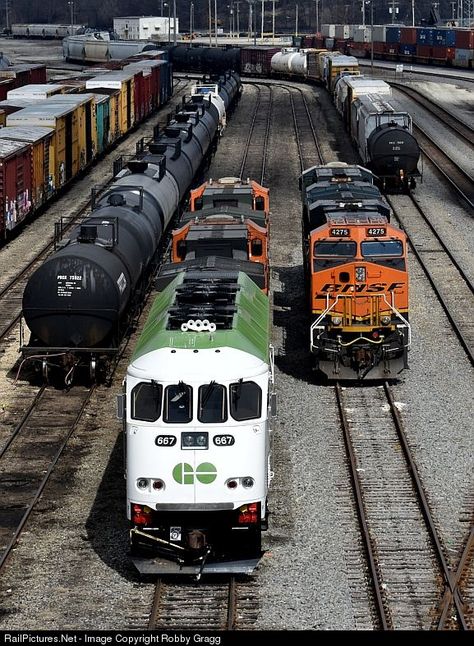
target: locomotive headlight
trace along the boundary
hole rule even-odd
[[[226,484],[229,489],[233,489],[237,488],[238,484],[238,481],[235,479],[233,478],[226,481]]]
[[[160,479],[155,479],[157,480],[153,480],[153,482],[152,486],[154,490],[163,490],[165,487],[165,483]]]
[[[147,489],[149,485],[149,483],[148,479],[144,478],[139,478],[136,483],[138,488],[142,490]]]
[[[342,321],[340,317],[337,316],[332,318],[332,324],[336,326],[338,326],[340,325]]]
[[[208,449],[208,432],[185,432],[181,434],[181,449]]]
[[[366,279],[366,268],[364,267],[356,267],[355,270],[355,277],[357,282],[364,282]]]
[[[252,488],[254,484],[254,479],[250,477],[245,477],[241,479],[242,485],[245,489]]]
[[[391,317],[389,316],[383,316],[382,318],[381,316],[381,321],[382,325],[389,325],[391,321]]]

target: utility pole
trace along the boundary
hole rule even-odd
[[[241,0],[234,0],[234,4],[236,5],[236,25],[237,38],[241,37],[240,36],[240,6]]]
[[[275,45],[275,0],[272,0],[272,44]]]
[[[6,24],[6,30],[8,34],[10,30],[10,12],[9,14],[10,6],[10,0],[5,0],[5,4]]]
[[[299,11],[299,7],[298,3],[296,3],[295,8],[295,35],[297,38],[298,34],[298,29]]]
[[[74,0],[68,0],[68,4],[70,8],[70,33],[71,37],[73,35],[74,23]],[[9,0],[6,0],[7,14],[7,23],[8,21],[8,8]]]
[[[414,28],[415,24],[415,0],[413,0],[411,1],[412,17],[412,25]],[[454,4],[456,3],[452,3],[450,4]]]
[[[173,43],[176,47],[177,43],[177,23],[176,4],[176,0],[173,0]]]
[[[362,26],[364,27],[366,26],[366,22],[365,5],[365,0],[362,0],[361,6],[362,10]]]
[[[160,16],[163,17],[164,7],[164,0],[161,0],[161,9]]]
[[[194,4],[191,0],[190,5],[190,47],[192,47],[193,38],[194,30]]]
[[[261,41],[263,45],[264,39],[264,22],[265,4],[265,0],[262,0],[261,5]]]
[[[214,22],[215,28],[215,46],[217,49],[218,45],[218,33],[217,35],[218,29],[218,25],[217,6],[217,0],[214,0],[214,6],[215,18]]]
[[[212,9],[211,0],[209,0],[208,3],[208,19],[209,39],[209,46],[212,47]]]

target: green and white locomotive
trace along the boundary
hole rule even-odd
[[[272,349],[270,345],[270,300],[244,272],[234,271],[182,270],[156,298],[128,369],[122,399],[126,449],[127,514],[131,524],[130,536],[133,561],[141,573],[215,573],[219,572],[248,573],[254,569],[261,555],[261,532],[267,525],[267,494],[271,477],[271,418],[274,410]]]

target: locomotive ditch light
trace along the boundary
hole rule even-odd
[[[391,317],[389,316],[383,316],[382,318],[381,316],[381,321],[382,325],[389,325],[391,321]]]
[[[137,487],[142,490],[147,489],[149,485],[149,483],[148,479],[144,478],[139,478],[137,481]]]
[[[181,434],[181,449],[196,449],[201,450],[208,449],[208,432],[185,432]]]
[[[342,319],[339,317],[337,316],[332,318],[332,323],[334,326],[338,326],[341,325]]]
[[[235,479],[230,479],[226,481],[226,484],[229,489],[233,489],[237,488],[238,484],[238,481]]]

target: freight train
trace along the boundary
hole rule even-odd
[[[140,122],[170,99],[173,89],[172,68],[162,51],[125,59],[121,64],[121,69],[100,73],[96,71],[50,84],[45,83],[45,66],[17,66],[0,71],[0,98],[0,114],[4,115],[5,127],[0,129],[0,242],[17,231],[24,222],[40,209],[44,207],[69,183]],[[1,90],[7,87],[6,96]]]
[[[411,330],[408,311],[407,241],[405,233],[390,223],[390,209],[374,183],[375,178],[371,172],[361,167],[336,162],[321,166],[315,166],[303,172],[300,181],[303,208],[302,223],[303,253],[307,299],[310,316],[309,349],[315,359],[315,365],[328,379],[347,380],[368,380],[394,378],[407,366],[407,357],[411,342]]]
[[[59,368],[67,384],[71,383],[75,371],[82,366],[88,366],[92,380],[98,378],[98,370],[106,369],[109,361],[115,356],[124,333],[142,301],[148,275],[153,268],[163,234],[183,199],[206,156],[211,151],[223,121],[222,109],[229,110],[240,92],[239,76],[228,72],[215,84],[196,89],[196,93],[181,105],[164,130],[155,129],[155,135],[146,147],[143,142],[136,157],[119,170],[112,184],[93,196],[90,216],[86,217],[46,260],[29,279],[23,295],[23,316],[31,332],[29,343],[22,346],[23,357],[39,367],[47,379],[51,368]]]
[[[268,191],[254,182],[231,177],[206,183],[191,193],[190,212],[184,215],[173,235],[170,261],[160,272],[157,282],[158,294],[128,368],[123,393],[119,398],[119,417],[123,420],[126,444],[127,516],[130,522],[130,541],[133,562],[142,574],[184,573],[200,577],[202,573],[251,573],[261,557],[261,531],[267,527],[267,494],[271,476],[271,421],[276,409],[273,388],[273,355],[270,343],[270,300],[268,294],[268,247],[269,201]]]

